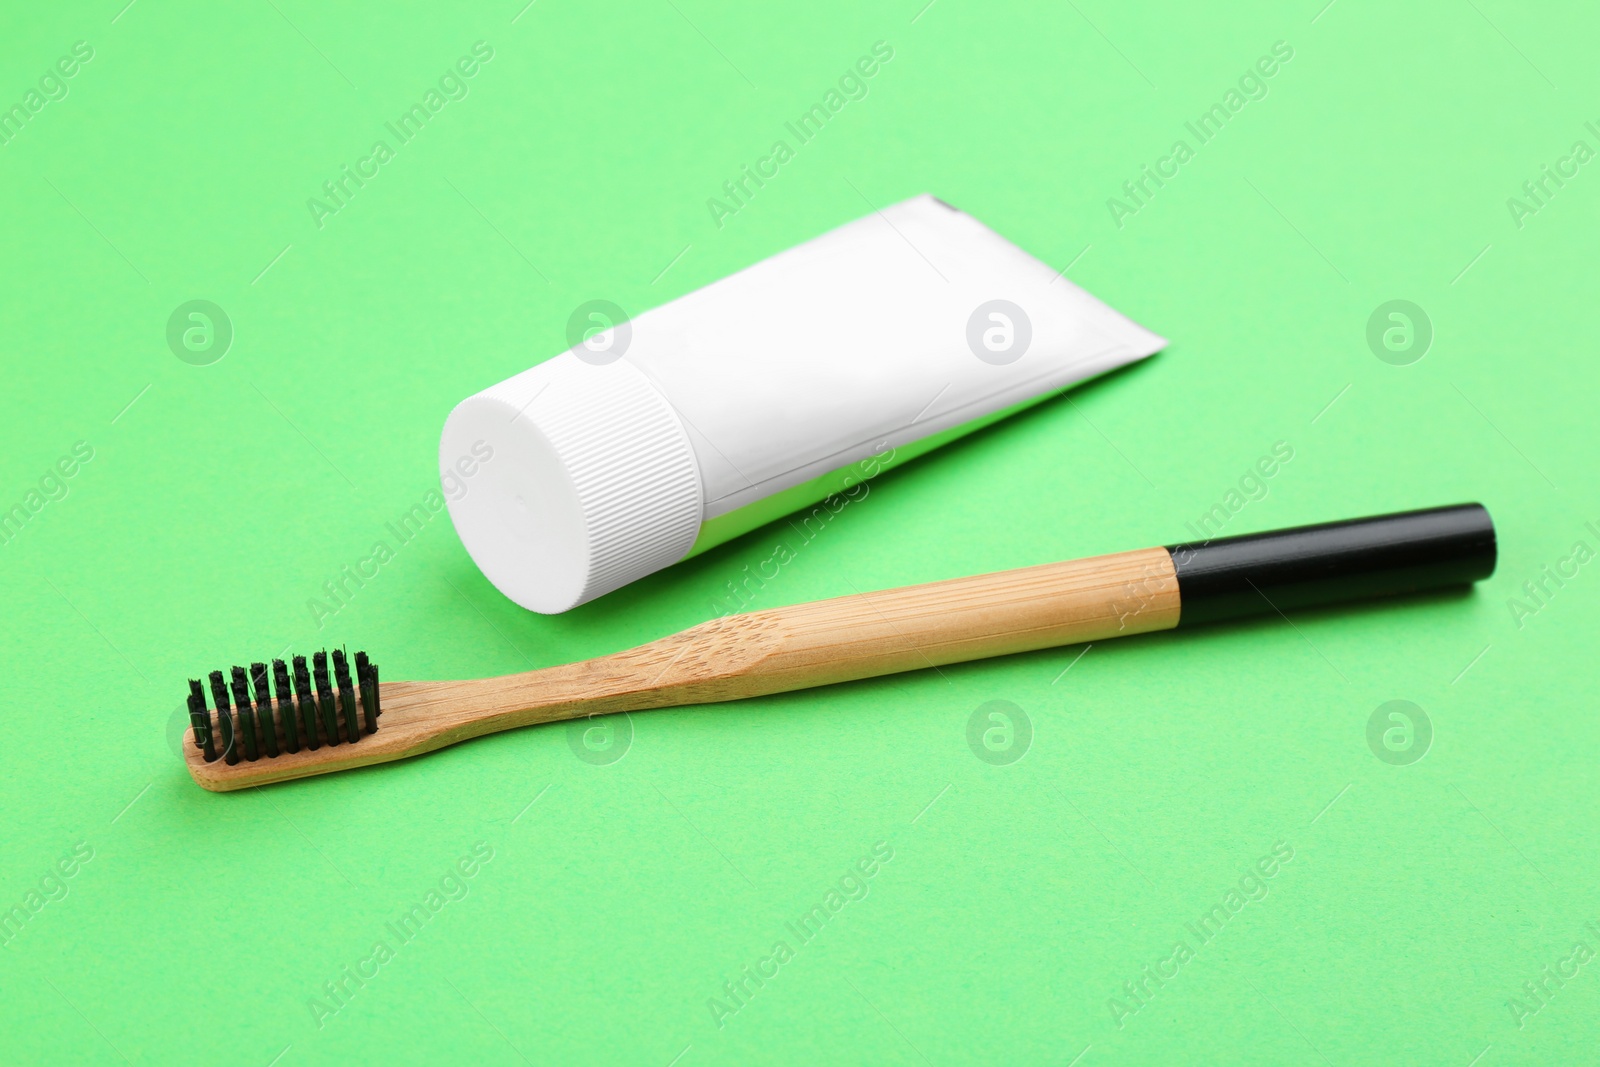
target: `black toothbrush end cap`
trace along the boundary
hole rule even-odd
[[[1469,503],[1168,546],[1182,599],[1180,626],[1396,594],[1465,586],[1492,576],[1497,562],[1497,542],[1493,520],[1483,504]]]

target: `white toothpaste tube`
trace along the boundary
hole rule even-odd
[[[1089,378],[1157,352],[1166,342],[1104,304],[968,215],[926,194],[879,211],[576,343],[572,349],[461,401],[445,421],[440,450],[441,477],[466,492],[446,494],[453,523],[470,555],[494,585],[519,605],[544,613],[562,612],[853,485],[870,456],[872,472],[896,465]]]

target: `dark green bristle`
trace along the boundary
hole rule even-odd
[[[355,657],[357,683],[359,687],[364,715],[364,725],[367,733],[375,733],[377,728],[378,702],[378,688],[376,670],[364,652],[358,651]]]
[[[230,709],[227,688],[222,671],[211,671],[208,677],[215,707],[218,714],[219,738],[223,747],[225,762],[230,765],[238,764],[239,760],[237,737]]]
[[[254,662],[250,669],[255,698],[259,737],[266,756],[270,758],[279,756],[279,748],[273,702],[268,686],[268,676],[266,663]]]
[[[346,739],[351,743],[359,742],[362,732],[359,723],[353,685],[346,656],[342,649],[335,649],[332,653],[332,660],[342,713]]]
[[[336,746],[341,740],[336,714],[335,698],[330,682],[328,666],[328,656],[324,650],[313,654],[312,666],[317,695],[317,700],[327,743]]]
[[[189,679],[190,691],[188,698],[188,710],[196,746],[202,751],[206,762],[214,762],[218,757],[216,751],[202,685],[198,679]]]
[[[253,663],[248,668],[233,666],[228,673],[213,671],[206,676],[217,717],[214,723],[206,705],[206,683],[191,678],[186,703],[194,744],[208,764],[222,758],[228,765],[318,749],[324,744],[357,743],[363,734],[376,732],[380,711],[378,668],[359,650],[352,661],[342,649],[316,653],[309,660],[304,656]]]
[[[278,719],[284,731],[284,750],[289,753],[298,752],[300,747],[298,724],[298,713],[293,700],[286,663],[280,659],[273,659],[272,664],[274,688],[276,692]]]
[[[234,665],[231,669],[231,688],[235,707],[237,711],[237,725],[244,758],[252,762],[259,759],[259,753],[256,732],[256,722],[248,691],[248,680],[244,668]]]
[[[306,740],[306,748],[314,751],[321,747],[317,724],[315,703],[306,658],[302,656],[294,656],[292,661],[294,685],[300,712],[302,729]]]

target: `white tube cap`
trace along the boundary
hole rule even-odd
[[[568,610],[682,559],[695,542],[703,517],[703,489],[693,449],[676,412],[642,372],[622,358],[605,364],[588,363],[570,351],[461,401],[446,420],[440,447],[440,471],[452,521],[470,556],[495,586],[520,605],[548,615]]]

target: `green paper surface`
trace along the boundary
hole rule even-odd
[[[362,5],[113,1],[14,10],[0,44],[2,229],[0,509],[23,508],[1,544],[0,1064],[562,1063],[1526,1064],[1592,1060],[1600,995],[1594,637],[1600,609],[1594,300],[1600,137],[1593,13],[1570,4],[1180,4],[900,2]],[[778,521],[558,618],[525,613],[487,584],[438,510],[437,434],[456,401],[566,348],[573,311],[599,298],[637,314],[874,209],[925,191],[958,205],[1172,343],[1163,353],[886,473],[814,531]],[[336,644],[369,650],[388,680],[489,676],[606,654],[727,611],[732,583],[758,608],[1182,540],[1471,500],[1488,505],[1502,537],[1499,571],[1473,592],[1061,649],[744,702],[506,733],[398,764],[225,796],[199,790],[176,756],[187,677]],[[735,201],[722,190],[748,167],[770,174]],[[828,119],[803,142],[788,128],[817,104]]]

